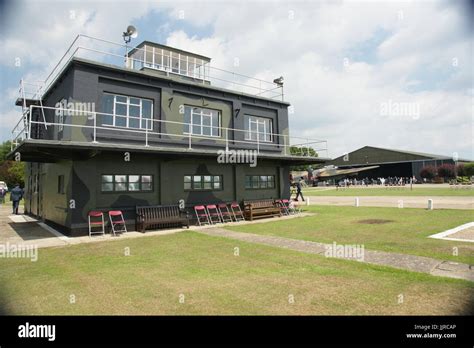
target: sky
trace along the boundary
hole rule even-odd
[[[268,80],[284,76],[285,101],[291,102],[290,135],[328,140],[329,157],[336,157],[366,145],[403,150],[415,151],[474,159],[473,137],[474,133],[473,6],[466,1],[195,1],[21,1],[0,1],[1,50],[0,61],[0,141],[10,139],[12,128],[20,118],[21,109],[15,106],[20,78],[44,80],[78,34],[86,34],[120,43],[122,33],[129,23],[138,28],[139,35],[132,43],[137,44],[144,40],[157,42],[211,57],[213,66]]]

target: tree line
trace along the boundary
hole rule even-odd
[[[11,150],[11,141],[6,141],[1,144],[0,149],[0,181],[5,181],[7,185],[10,189],[17,183],[24,187],[25,171],[25,162],[7,160],[7,155]]]

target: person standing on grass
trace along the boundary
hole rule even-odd
[[[301,180],[299,181],[297,181],[296,186],[297,192],[296,196],[295,201],[298,201],[298,197],[301,196],[302,200],[302,201],[306,201],[305,200],[302,193],[302,189]]]
[[[15,186],[12,190],[10,194],[10,201],[12,201],[13,213],[14,214],[18,215],[19,202],[20,202],[23,197],[23,190],[21,189],[19,184],[15,184]]]

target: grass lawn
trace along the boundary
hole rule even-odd
[[[0,308],[11,314],[199,314],[438,314],[464,314],[471,304],[474,283],[462,280],[443,278],[344,260],[330,259],[324,257],[204,235],[193,232],[183,232],[177,234],[53,248],[39,250],[39,258],[36,263],[25,259],[2,259],[0,271]],[[240,247],[240,256],[234,256],[234,247]],[[125,247],[130,248],[131,256],[124,256]],[[75,304],[69,303],[70,295],[75,295]],[[289,303],[289,295],[294,295],[294,303]],[[179,302],[180,293],[184,295],[184,303]],[[404,303],[398,303],[400,293],[404,299]]]
[[[334,188],[315,188],[309,187],[303,189],[303,194],[309,196],[469,196],[474,197],[474,189],[452,189],[448,187],[433,188],[433,187],[424,188],[424,187],[415,185],[411,191],[408,185],[405,189],[384,188],[380,187],[356,188],[349,188],[342,190],[337,190]]]
[[[350,244],[364,244],[366,249],[378,250],[424,256],[473,264],[474,260],[474,243],[449,241],[427,238],[427,236],[443,231],[474,220],[473,210],[437,210],[429,211],[423,209],[368,207],[310,206],[305,209],[317,215],[288,221],[278,221],[262,224],[229,227],[231,230],[269,235],[327,243]],[[371,224],[359,223],[358,220],[381,219],[393,221],[383,224]],[[453,246],[458,248],[459,256],[453,256]]]

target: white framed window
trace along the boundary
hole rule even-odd
[[[104,93],[102,101],[102,125],[109,125],[119,127],[142,129],[153,129],[152,119],[153,111],[153,103],[151,100],[142,98]]]
[[[249,115],[245,115],[244,119],[245,125],[245,140],[248,140],[264,142],[273,142],[272,120],[269,118],[253,116]]]
[[[187,134],[207,136],[214,137],[220,137],[220,111],[216,110],[189,106],[185,105],[184,108],[184,127],[183,134]]]

